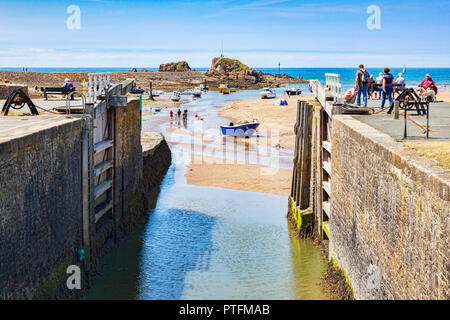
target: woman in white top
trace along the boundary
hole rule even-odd
[[[375,83],[378,85],[376,91],[374,91],[375,97],[376,98],[380,99],[381,97],[382,89],[383,77],[383,73],[379,73],[379,76],[376,78]],[[378,93],[378,98],[377,96]]]

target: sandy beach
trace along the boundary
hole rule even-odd
[[[275,169],[259,165],[236,161],[224,164],[214,164],[214,162],[221,162],[219,158],[203,156],[204,164],[193,163],[189,165],[185,178],[189,184],[222,188],[246,191],[266,193],[289,196],[291,188],[292,170],[282,169]]]
[[[297,101],[300,99],[306,101],[314,101],[313,95],[306,94],[300,96],[282,97],[288,101],[288,106],[275,106],[276,99],[254,99],[235,101],[231,103],[220,111],[219,115],[237,123],[245,119],[250,120],[254,118],[258,119],[260,123],[258,130],[262,132],[270,131],[273,138],[269,141],[274,148],[278,143],[280,148],[291,149],[295,149],[294,128],[297,111]],[[277,144],[275,140],[279,140]]]
[[[447,91],[439,91],[437,96],[437,100],[440,101],[442,101],[450,103],[450,91],[446,90]]]
[[[291,188],[292,169],[270,168],[266,166],[239,161],[223,163],[222,159],[209,157],[204,155],[202,162],[194,161],[189,166],[185,177],[190,184],[256,192],[260,192],[288,196]],[[219,116],[237,123],[244,119],[258,118],[261,124],[259,130],[276,136],[276,138],[268,139],[268,144],[281,150],[286,155],[292,158],[295,145],[294,127],[297,110],[297,103],[299,99],[310,101],[315,100],[311,94],[294,97],[284,97],[288,102],[288,106],[275,106],[276,99],[250,99],[234,101],[219,111]],[[255,139],[238,139],[238,144],[254,145],[259,142]]]

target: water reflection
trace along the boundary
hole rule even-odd
[[[141,262],[141,273],[139,279],[139,299],[151,300],[156,299],[180,299],[184,290],[186,273],[193,271],[209,270],[211,252],[213,248],[211,231],[217,219],[195,211],[158,208],[152,215],[144,233],[145,244],[142,251]]]
[[[174,163],[179,163],[178,168],[173,163],[163,182],[156,208],[150,212],[150,220],[106,258],[106,264],[101,276],[96,280],[88,298],[102,299],[326,299],[320,287],[320,276],[326,265],[319,251],[308,241],[290,239],[286,217],[287,201],[286,197],[267,194],[187,185],[184,176],[188,169],[183,161],[176,160],[186,153],[190,162],[192,154],[216,155],[221,159],[233,159],[254,163],[271,163],[272,154],[262,149],[264,134],[253,145],[249,139],[245,140],[222,136],[217,129],[226,120],[217,116],[217,108],[233,99],[233,97],[218,97],[218,93],[206,93],[204,97],[188,105],[191,117],[181,124],[180,117],[170,119],[169,114],[152,116],[154,120],[142,123],[147,129],[155,130],[157,125],[171,144]],[[192,134],[200,124],[205,130],[214,128],[214,134],[206,135],[200,142],[198,136]],[[292,154],[280,155],[280,166],[290,168],[292,164]],[[200,114],[205,121],[195,120],[192,114]],[[244,98],[250,92],[243,92],[235,98]]]

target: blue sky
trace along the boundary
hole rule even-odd
[[[374,67],[384,66],[437,67],[450,67],[450,0],[434,1],[352,1],[251,0],[247,1],[222,0],[202,1],[139,1],[102,0],[82,1],[73,0],[43,1],[19,0],[14,1],[0,0],[0,67],[154,67],[162,63],[178,60],[187,60],[193,67],[209,67],[212,57],[220,55],[222,40],[225,56],[239,59],[253,67],[276,67],[279,61],[283,67],[353,67],[360,63]],[[70,30],[66,27],[67,9],[72,4],[81,8],[81,30]],[[365,24],[370,15],[366,11],[370,5],[377,5],[381,10],[381,30],[369,30]]]

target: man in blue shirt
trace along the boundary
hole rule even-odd
[[[367,107],[368,84],[369,80],[369,73],[364,69],[364,65],[360,64],[362,65],[359,65],[359,69],[356,73],[355,85],[355,89],[357,92],[357,100],[356,102],[359,107],[361,104],[361,93],[363,96],[364,107]]]

